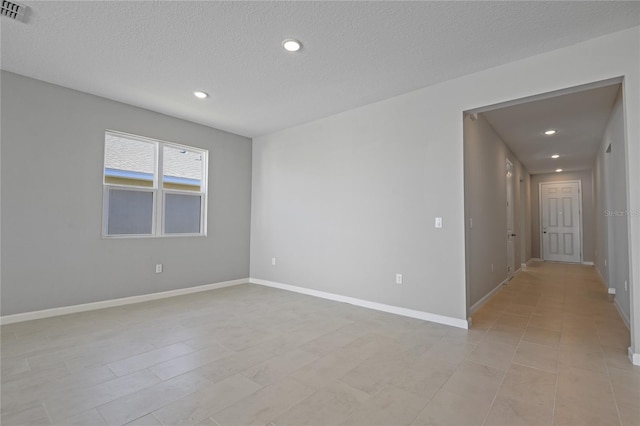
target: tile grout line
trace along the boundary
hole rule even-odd
[[[54,424],[48,410],[47,409],[45,402],[41,401],[40,404],[45,412],[45,413],[50,424],[52,425]]]
[[[616,395],[611,378],[610,371],[605,352],[600,344],[600,348],[603,354],[604,362],[610,389],[611,389],[613,399],[616,410],[618,416],[619,424],[622,425],[622,416],[620,412]],[[597,332],[599,341],[600,343],[600,334],[601,333]]]
[[[24,359],[27,364],[28,368],[28,372],[32,372],[31,362],[30,364],[28,357],[24,357]]]
[[[508,366],[504,373],[499,385],[486,413],[481,424],[483,426],[486,422],[501,389],[503,385],[508,373],[511,368],[511,365],[516,356],[518,347],[519,347],[525,332],[523,330],[523,333],[515,347],[514,353]],[[527,326],[530,321],[530,317],[527,321]],[[504,311],[501,316],[504,315]],[[526,325],[525,330],[526,332]]]
[[[143,391],[146,391],[152,388],[165,383],[178,377],[192,373],[194,371],[188,371],[172,378],[167,380],[160,379],[160,381],[137,391],[128,394],[122,395],[112,400],[91,408],[96,410],[103,418],[105,420],[105,424],[109,424],[104,417],[100,411],[99,408],[103,407],[123,398],[133,396],[133,395]],[[182,397],[175,400],[167,403],[163,405],[148,413],[142,415],[125,423],[124,426],[140,418],[150,414],[167,406],[178,400],[197,392],[199,390],[195,390]],[[158,377],[157,375],[147,368],[128,374],[135,374],[144,370],[149,372],[155,376]],[[213,382],[207,378],[199,374],[196,374],[201,378],[213,384]],[[126,377],[125,375],[120,377]]]
[[[557,374],[557,372],[546,370],[542,368],[529,365],[518,362],[513,361],[512,364],[513,364],[531,369],[546,373]]]
[[[427,408],[430,403],[436,396],[444,387],[455,373],[458,367],[466,360],[466,356],[458,363],[453,371],[440,387],[434,392],[432,397],[428,400],[424,407],[419,411],[409,424],[413,425],[414,423]],[[441,342],[444,339],[445,335],[442,335],[438,341],[434,345]],[[474,349],[477,344],[474,343]],[[425,351],[426,353],[430,348]]]
[[[155,412],[159,410],[155,410],[151,413],[150,412],[151,417],[156,420],[159,424],[164,425],[164,424],[155,414]],[[206,418],[202,420],[202,421],[206,420]]]
[[[558,343],[558,348],[556,364],[556,381],[554,389],[551,425],[555,424],[556,409],[558,390],[559,379],[560,373],[560,354],[562,342],[562,338],[564,331],[564,312],[565,314],[564,306],[564,302],[563,302],[562,317],[562,321],[560,333],[560,337]],[[563,284],[563,300],[566,298],[566,286],[567,285]]]
[[[103,421],[104,426],[105,425],[108,425],[108,423],[106,419],[98,409],[97,407],[92,408],[95,410]]]
[[[281,413],[275,418],[268,421],[267,425],[272,425],[270,424],[276,425],[275,421],[279,417],[288,413],[301,404],[309,399],[314,395],[318,394],[319,390],[314,388],[314,390],[311,394],[294,405],[290,407],[285,411]],[[217,425],[218,423],[213,419],[213,415],[234,404],[230,404],[230,405],[213,413],[211,417]],[[268,387],[269,385],[260,388],[246,397],[250,396],[256,393],[260,390]],[[290,379],[295,381],[297,383],[301,383],[294,379]],[[253,382],[261,386],[259,383]],[[253,381],[250,377],[249,380]],[[303,386],[307,386],[304,383]]]
[[[531,321],[533,314],[530,314],[527,320],[527,324],[524,328],[524,330],[516,346],[515,350],[508,367],[499,385],[490,405],[488,410],[483,419],[481,425],[484,426],[489,416],[504,382],[511,367],[517,354],[517,351],[520,346],[522,342],[527,329]],[[501,316],[505,314],[504,310]],[[536,305],[538,305],[539,299]]]

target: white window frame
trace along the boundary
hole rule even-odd
[[[208,150],[196,147],[110,130],[105,130],[104,155],[102,169],[103,194],[102,225],[102,238],[108,239],[131,238],[183,237],[207,236],[208,163]],[[127,139],[153,144],[155,152],[155,167],[152,187],[107,183],[105,179],[106,139],[107,134]],[[153,193],[153,205],[152,232],[148,234],[108,234],[109,189],[149,192]],[[200,185],[200,191],[194,191],[174,189],[163,189],[164,172],[163,165],[164,147],[167,147],[199,153],[202,157],[202,177]],[[201,199],[200,224],[200,233],[165,233],[165,214],[164,210],[165,194],[182,194],[194,196],[199,195]]]

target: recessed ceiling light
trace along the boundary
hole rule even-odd
[[[559,158],[559,154],[555,154],[551,156],[552,159],[556,159]]]
[[[545,135],[552,135],[556,133],[556,130],[552,129],[548,129],[550,130],[544,131]]]
[[[293,39],[287,39],[282,42],[282,44],[283,48],[288,51],[291,52],[295,52],[299,51],[302,47],[302,43],[297,40]]]
[[[195,96],[200,99],[203,99],[208,97],[208,94],[206,92],[200,91],[195,91],[193,92],[194,96]]]
[[[558,172],[562,172],[564,170],[562,169],[557,169],[554,171]]]

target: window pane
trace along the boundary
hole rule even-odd
[[[196,191],[201,191],[202,186],[203,168],[203,154],[200,152],[165,146],[163,152],[163,188],[170,189]]]
[[[121,190],[110,188],[108,195],[108,218],[107,235],[137,234],[143,234],[148,235],[152,233],[153,213],[153,193],[146,191]]]
[[[165,212],[164,225],[166,234],[187,234],[200,233],[201,213],[201,195],[181,194],[166,193],[165,198]]]
[[[152,187],[154,186],[155,160],[155,144],[151,142],[146,142],[109,133],[105,133],[105,156],[104,175],[105,183],[112,184]]]

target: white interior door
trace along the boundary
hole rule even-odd
[[[506,201],[507,215],[507,270],[508,278],[510,278],[514,275],[515,267],[515,239],[516,235],[514,232],[514,206],[513,165],[507,158],[506,163],[506,195],[507,203]]]
[[[568,182],[540,183],[541,205],[542,253],[544,260],[564,262],[581,262],[581,234],[580,213],[581,199],[579,181]]]

